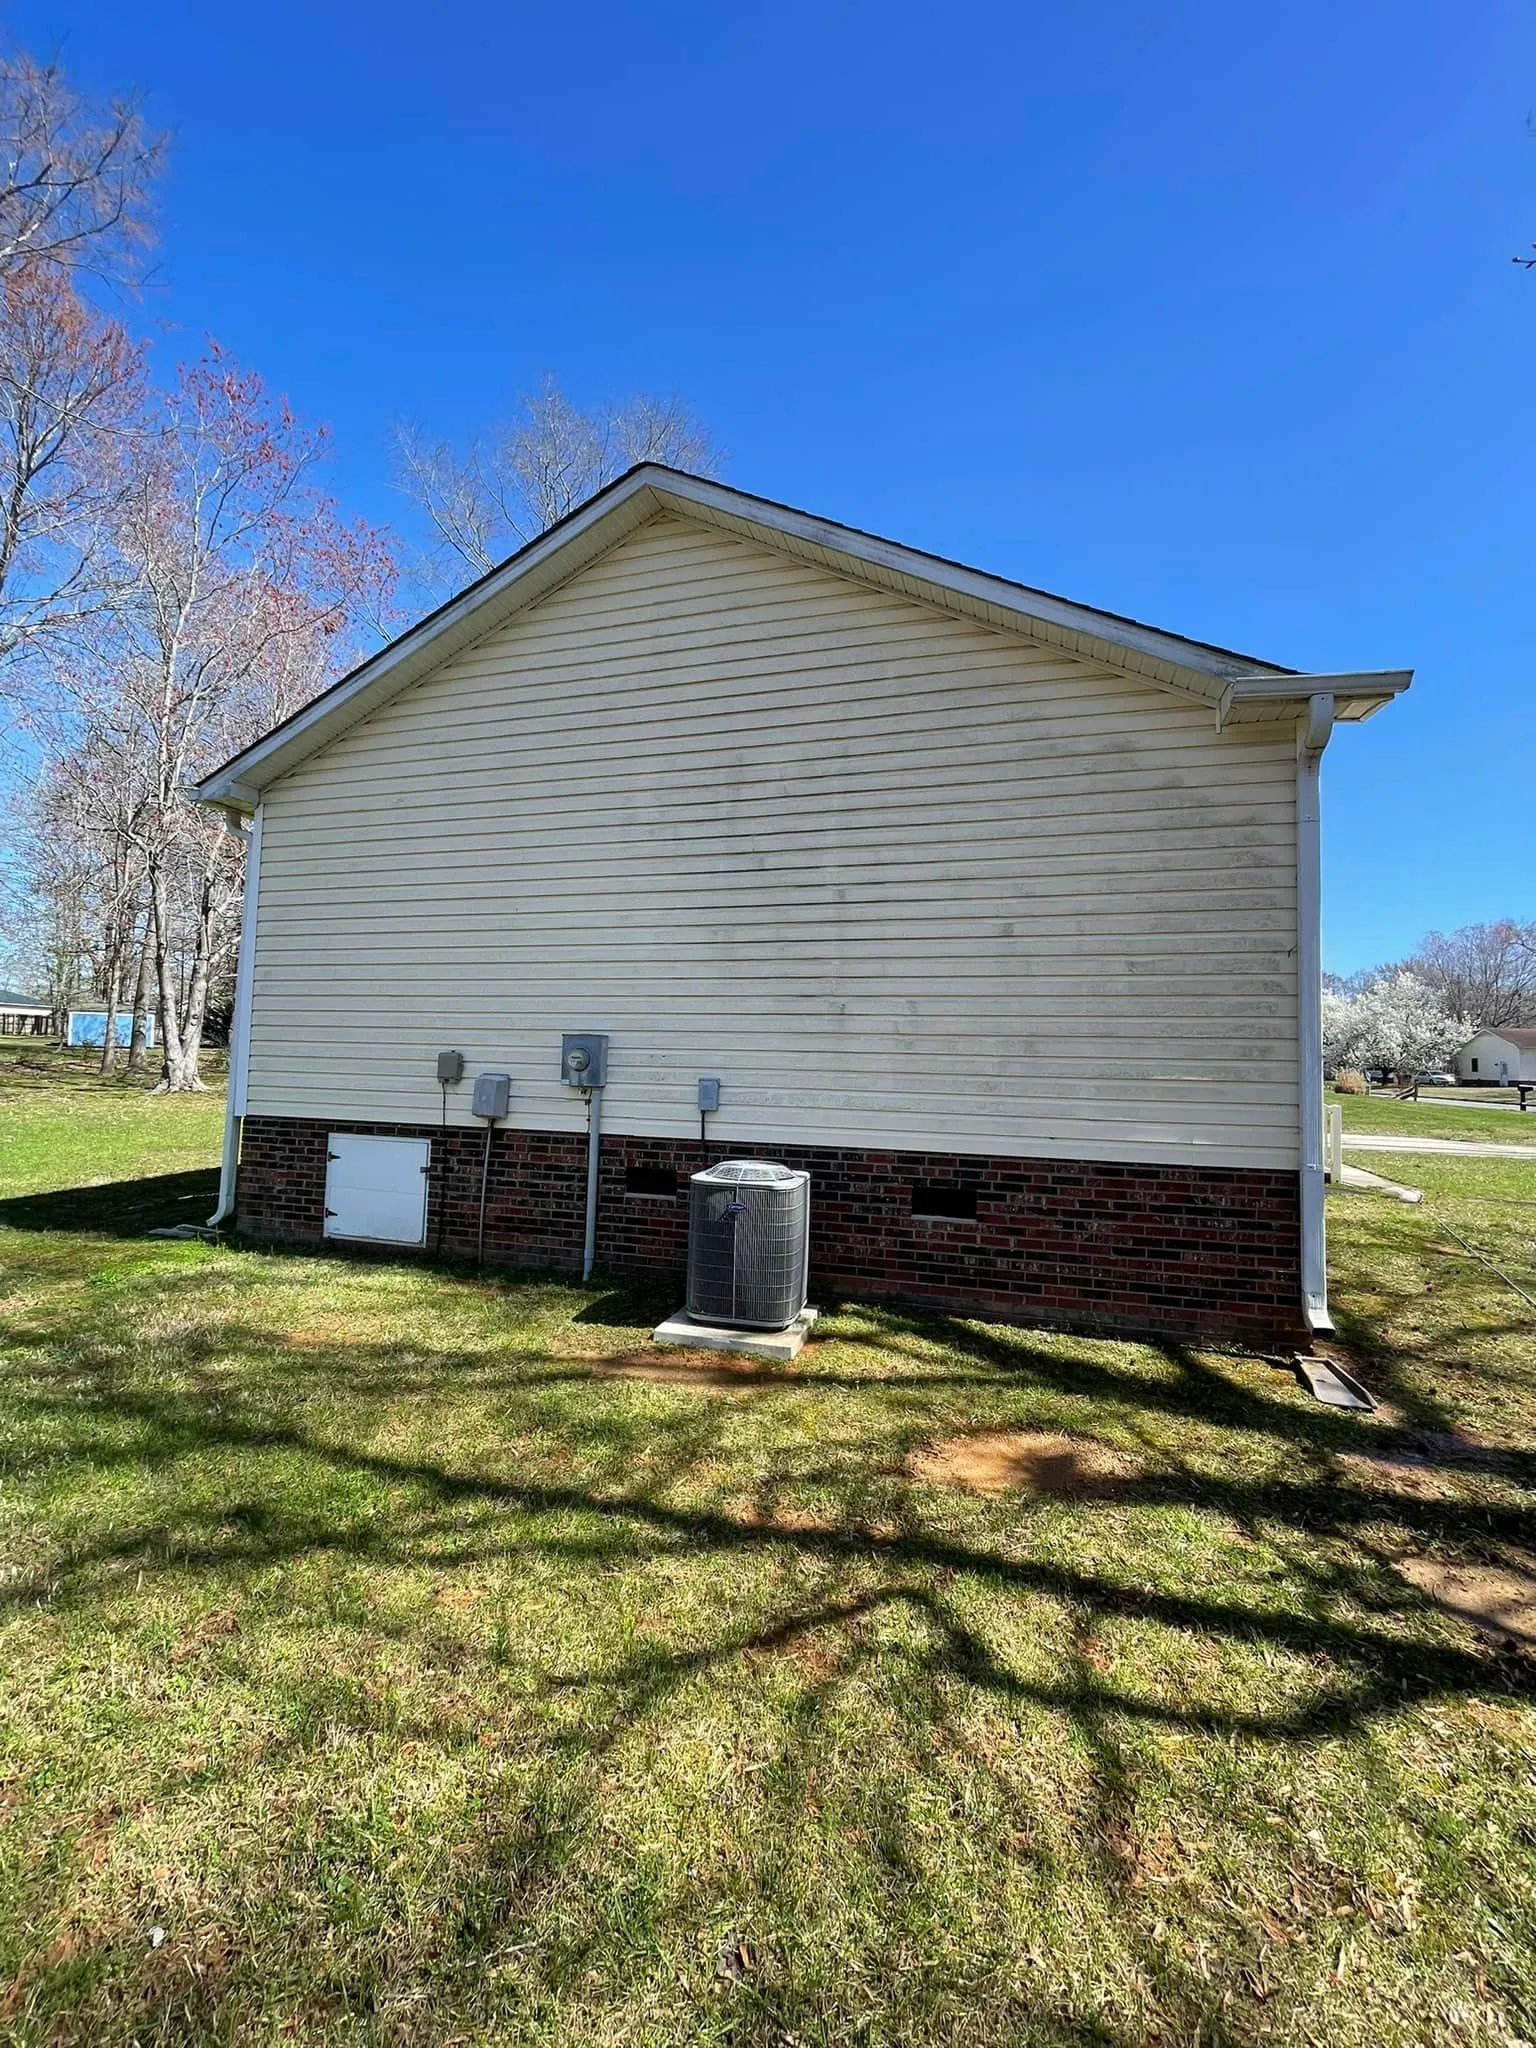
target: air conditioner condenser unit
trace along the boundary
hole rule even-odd
[[[769,1161],[727,1160],[691,1176],[690,1197],[687,1315],[704,1324],[775,1330],[786,1329],[807,1305],[810,1183],[808,1174]]]

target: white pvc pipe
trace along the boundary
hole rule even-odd
[[[247,834],[247,863],[242,909],[234,1006],[231,1021],[230,1057],[225,1125],[217,1207],[207,1222],[209,1228],[219,1228],[234,1210],[241,1126],[245,1112],[249,1066],[249,1033],[252,998],[261,843],[262,809],[258,802]]]
[[[599,1174],[601,1089],[587,1090],[589,1143],[582,1281],[587,1282],[594,1268]]]
[[[1333,695],[1318,693],[1309,698],[1307,715],[1298,730],[1296,783],[1298,1040],[1302,1305],[1308,1329],[1318,1333],[1332,1330],[1327,1291],[1322,1114],[1320,759],[1332,730],[1334,711]]]

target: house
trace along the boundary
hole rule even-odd
[[[588,1116],[600,1110],[594,1251],[608,1273],[681,1269],[688,1175],[707,1159],[750,1152],[806,1167],[813,1179],[812,1282],[820,1291],[1078,1326],[1281,1343],[1328,1324],[1323,1260],[1317,770],[1334,722],[1365,719],[1409,684],[1408,672],[1302,675],[1051,595],[656,465],[638,466],[198,785],[250,832],[221,1206],[245,1232],[303,1241],[328,1235],[475,1252],[483,1175],[485,1256],[522,1267],[580,1268],[587,1206]],[[570,1030],[607,1034],[609,1078],[601,1097],[564,1085],[560,1045]],[[493,1127],[472,1116],[470,1082],[482,1069],[510,1076],[508,1114]],[[463,1054],[463,1085],[437,1079],[442,1052]],[[718,1110],[701,1118],[699,1080],[719,1081]]]
[[[1536,1029],[1504,1026],[1499,1029],[1480,1032],[1455,1053],[1452,1064],[1459,1083],[1485,1086],[1519,1082],[1536,1083]]]
[[[11,989],[0,988],[0,1036],[49,1036],[54,1011],[50,1005],[38,999]]]

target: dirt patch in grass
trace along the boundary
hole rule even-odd
[[[789,1533],[835,1534],[844,1526],[834,1519],[813,1510],[754,1505],[740,1517],[744,1527],[767,1528]]]
[[[289,1327],[284,1333],[283,1340],[290,1347],[327,1349],[356,1341],[358,1334],[358,1318],[354,1313],[339,1312],[314,1316],[308,1323]]]
[[[1439,1607],[1501,1640],[1536,1650],[1536,1558],[1522,1557],[1515,1568],[1467,1564],[1447,1564],[1427,1557],[1411,1556],[1398,1559],[1397,1570]]]
[[[971,1434],[944,1440],[913,1453],[907,1462],[908,1475],[921,1483],[957,1487],[986,1495],[998,1495],[1015,1490],[1066,1498],[1084,1499],[1105,1495],[1139,1469],[1133,1460],[1100,1444],[1052,1433],[1019,1431]]]
[[[886,1519],[840,1518],[813,1509],[778,1505],[757,1501],[743,1506],[734,1517],[743,1529],[776,1532],[791,1536],[799,1535],[836,1537],[864,1544],[890,1544],[900,1541],[902,1530],[898,1522]]]
[[[660,1384],[740,1391],[752,1387],[782,1387],[794,1384],[793,1379],[777,1368],[767,1368],[745,1355],[681,1350],[670,1353],[639,1351],[591,1361],[591,1370],[598,1375]]]
[[[1458,1489],[1433,1467],[1426,1457],[1405,1452],[1377,1454],[1344,1453],[1339,1456],[1339,1465],[1349,1477],[1375,1491],[1384,1491],[1408,1498],[1424,1500],[1450,1500],[1458,1497]]]

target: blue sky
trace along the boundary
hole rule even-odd
[[[467,436],[549,370],[581,401],[643,389],[682,392],[725,445],[731,482],[1063,593],[1304,669],[1414,664],[1410,699],[1333,742],[1326,771],[1326,961],[1343,972],[1404,951],[1426,928],[1536,910],[1533,417],[1536,280],[1509,259],[1536,238],[1536,13],[1520,0],[1492,4],[1092,5],[584,5],[267,4],[257,10],[99,0],[41,0],[0,10],[9,33],[99,92],[136,86],[174,139],[157,284],[131,315],[176,356],[209,332],[335,432],[331,487],[370,517],[406,521],[388,474],[394,420]]]

